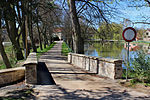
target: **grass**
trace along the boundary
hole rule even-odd
[[[64,41],[62,44],[62,55],[67,56],[70,51],[71,53],[71,50]]]
[[[129,69],[128,70],[128,78],[131,79],[135,77],[135,72],[133,70]],[[122,79],[126,79],[126,69],[123,69]]]
[[[0,62],[0,69],[5,69],[6,68],[5,64],[1,61]]]
[[[51,49],[56,43],[57,42],[53,42],[49,47],[48,45],[45,49],[44,47],[42,51],[39,46],[39,48],[37,48],[37,56],[38,58],[44,53]]]

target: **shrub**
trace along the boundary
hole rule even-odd
[[[146,83],[150,82],[150,59],[143,51],[139,51],[138,53],[138,57],[133,60],[132,65],[133,68],[135,73],[134,76],[135,74],[135,79],[133,80],[135,80]]]

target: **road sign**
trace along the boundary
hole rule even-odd
[[[123,38],[127,43],[128,41],[128,49],[127,56],[127,60],[128,64],[127,62],[126,73],[126,81],[128,81],[128,67],[130,66],[129,61],[130,63],[129,58],[129,43],[135,40],[136,38],[136,36],[137,34],[135,29],[131,27],[127,27],[126,30],[125,28],[122,34]]]
[[[127,27],[126,30],[125,28],[122,34],[123,38],[126,42],[131,42],[135,40],[136,38],[136,36],[137,34],[135,29],[131,27]]]

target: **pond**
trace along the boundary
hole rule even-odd
[[[87,55],[99,57],[114,58],[118,59],[122,59],[123,61],[127,61],[127,46],[125,42],[107,42],[103,43],[99,42],[91,42],[89,43],[85,43],[85,55]],[[129,52],[130,50],[129,54],[130,60],[131,62],[136,56],[137,58],[137,53],[139,50],[143,50],[149,57],[150,55],[150,44],[146,43],[130,43]],[[122,67],[125,68],[125,66],[123,63]]]

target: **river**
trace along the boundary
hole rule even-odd
[[[125,42],[107,42],[103,43],[99,42],[91,42],[89,43],[85,43],[85,55],[87,55],[99,57],[114,58],[118,59],[122,59],[124,62],[127,61],[127,47]],[[150,56],[150,44],[146,43],[130,43],[130,50],[129,54],[130,60],[131,63],[133,59],[138,56],[137,53],[139,50],[143,50],[147,55],[148,56]],[[122,67],[125,68],[125,66],[123,63]]]

